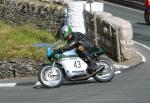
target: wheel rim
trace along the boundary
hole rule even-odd
[[[55,67],[53,71],[51,66],[49,66],[44,68],[43,69],[41,73],[41,79],[44,84],[48,86],[54,86],[58,85],[61,81],[62,75],[60,70],[56,67]]]
[[[104,79],[109,79],[112,73],[112,68],[107,62],[103,61],[99,61],[99,63],[98,64],[102,66],[104,66],[103,70],[96,74],[99,78]]]

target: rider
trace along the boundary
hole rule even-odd
[[[90,52],[94,51],[95,49],[96,51],[96,46],[94,42],[91,41],[93,40],[91,40],[85,35],[79,32],[72,32],[72,28],[69,26],[65,26],[61,28],[60,33],[61,38],[64,38],[62,39],[67,40],[67,47],[63,48],[62,51],[63,53],[63,51],[67,51],[73,49],[74,47],[77,53],[81,58],[85,58],[88,65],[88,70],[91,71],[95,70],[95,64],[94,60],[90,57]]]

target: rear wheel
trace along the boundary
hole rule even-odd
[[[58,87],[62,85],[61,84],[63,79],[63,73],[62,72],[56,64],[54,68],[52,68],[52,65],[48,64],[49,65],[44,65],[41,70],[40,72],[39,70],[39,73],[38,78],[40,83],[44,86],[50,88]]]
[[[97,67],[99,67],[103,66],[103,69],[99,71],[101,72],[99,72],[93,77],[96,81],[101,82],[108,82],[112,80],[115,75],[115,68],[110,60],[106,59],[107,58],[100,57],[97,61]]]

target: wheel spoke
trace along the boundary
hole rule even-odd
[[[40,79],[38,79],[42,81],[40,82],[45,86],[50,87],[54,87],[60,84],[62,80],[62,72],[58,69],[60,68],[55,67],[53,71],[50,65],[48,68],[48,66],[44,68],[43,69],[40,74]]]
[[[112,61],[108,61],[110,60],[104,58],[100,58],[98,62],[97,60],[97,66],[99,67],[104,66],[104,67],[99,73],[95,74],[97,75],[93,78],[99,82],[106,82],[111,80],[114,76],[114,72],[115,70],[113,64],[110,62]]]

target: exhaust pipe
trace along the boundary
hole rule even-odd
[[[76,79],[71,79],[71,81],[75,81],[86,80],[92,77],[98,73],[98,72],[104,68],[104,66],[101,66],[101,67],[91,74],[84,77],[80,77]]]

